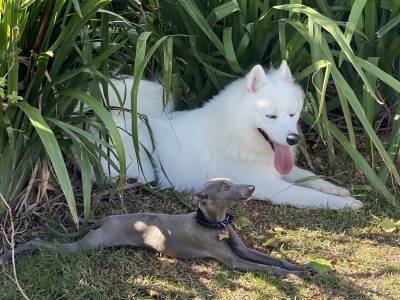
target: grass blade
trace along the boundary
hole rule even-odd
[[[125,181],[126,163],[126,158],[124,148],[121,137],[117,128],[114,121],[109,113],[102,105],[98,100],[90,96],[83,92],[75,90],[64,90],[59,94],[65,96],[81,101],[93,110],[101,121],[103,122],[108,131],[110,137],[116,150],[116,152],[119,164],[119,183],[124,185]]]
[[[152,46],[146,54],[146,50],[147,40],[149,39],[151,32],[143,32],[139,37],[137,42],[136,49],[135,61],[133,79],[133,84],[131,92],[131,111],[132,115],[131,122],[132,138],[136,157],[140,170],[144,176],[143,168],[142,167],[139,152],[140,147],[139,143],[138,134],[138,128],[137,99],[140,80],[142,79],[145,68],[150,59],[163,42],[170,38],[169,36],[165,36],[160,39],[155,43]]]
[[[399,100],[396,110],[394,114],[393,128],[391,132],[387,149],[388,153],[392,160],[394,160],[398,155],[398,153],[400,145],[400,102]],[[386,182],[389,174],[389,171],[387,167],[383,162],[380,168],[381,172],[380,173],[380,178],[385,182]]]
[[[371,96],[364,89],[363,92],[362,103],[367,119],[372,126],[374,123],[375,116],[377,112],[377,104]],[[373,145],[370,140],[368,133],[364,132],[364,134],[366,149],[372,163],[372,166],[374,166],[374,151]],[[376,77],[373,73],[367,73],[367,77],[371,84],[371,85],[376,86],[377,82]],[[378,64],[379,57],[369,57],[368,60],[369,61],[375,65],[379,65]]]
[[[225,56],[229,65],[234,72],[238,73],[242,73],[244,72],[242,68],[240,66],[237,60],[233,46],[232,39],[232,27],[226,27],[223,31],[223,40],[224,50]]]
[[[345,40],[349,46],[354,33],[360,18],[362,15],[363,10],[367,0],[355,0],[352,6],[351,10],[350,15],[347,22],[346,23],[345,36]],[[343,56],[343,52],[341,52],[339,58],[339,67],[340,67],[342,63],[344,58]]]
[[[163,58],[163,108],[165,109],[167,108],[170,96],[171,85],[172,75],[172,71],[173,49],[173,37],[169,37],[164,45]]]
[[[91,177],[91,167],[89,158],[85,151],[82,150],[84,149],[79,149],[79,157],[81,169],[82,191],[83,195],[84,213],[84,223],[86,224],[89,222],[91,210],[91,190],[92,186]]]
[[[139,168],[144,177],[144,172],[142,166],[140,158],[140,147],[139,142],[138,123],[137,104],[137,100],[139,85],[142,78],[145,66],[148,63],[145,61],[146,47],[147,42],[152,32],[142,32],[139,37],[136,46],[136,50],[134,70],[133,79],[134,80],[131,92],[131,115],[132,113],[131,122],[131,135]]]
[[[376,33],[376,34],[378,38],[382,38],[384,36],[390,31],[398,25],[400,24],[400,14],[392,19],[387,23],[380,28]]]
[[[348,100],[353,109],[363,126],[365,130],[374,144],[383,160],[390,171],[393,175],[398,184],[400,184],[400,177],[398,171],[390,157],[386,151],[382,143],[379,139],[371,125],[368,121],[365,114],[363,109],[357,97],[352,89],[347,82],[340,73],[334,65],[332,69],[332,74],[337,88],[340,89],[345,96]]]
[[[216,35],[203,15],[193,0],[177,0],[181,6],[185,9],[185,11],[189,16],[194,23],[195,23],[214,45],[218,50],[221,54],[224,54],[224,47],[217,35]]]
[[[73,219],[77,227],[79,225],[75,200],[71,184],[65,163],[59,146],[56,137],[42,116],[39,110],[26,102],[21,102],[16,105],[22,109],[29,119],[38,134],[49,157],[57,177],[58,181],[67,201]]]
[[[276,6],[273,8],[286,10],[305,14],[331,34],[341,48],[343,52],[348,59],[356,70],[362,79],[365,85],[367,90],[374,98],[377,102],[381,103],[379,99],[376,96],[374,90],[369,83],[362,69],[357,62],[356,56],[351,48],[347,43],[343,34],[337,24],[330,19],[322,15],[313,9],[303,5],[294,4],[290,5],[284,5]]]
[[[207,18],[208,24],[212,27],[220,20],[227,17],[228,16],[235,12],[240,11],[240,8],[236,0],[232,0],[232,1],[227,2],[216,7],[212,9]]]
[[[364,174],[369,180],[374,187],[384,196],[386,200],[393,204],[398,205],[395,201],[394,197],[387,189],[383,181],[375,174],[374,170],[370,167],[368,163],[357,150],[347,140],[343,133],[333,124],[329,122],[328,124],[331,132],[335,138],[345,150],[349,155],[360,170],[362,170]]]

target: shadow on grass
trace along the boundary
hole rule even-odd
[[[333,273],[303,278],[280,278],[264,273],[246,273],[229,270],[215,261],[207,260],[182,261],[165,257],[156,259],[157,254],[148,250],[120,248],[68,255],[45,251],[40,251],[38,255],[26,257],[18,262],[19,278],[23,287],[33,299],[42,299],[50,297],[89,299],[101,299],[143,297],[152,297],[158,299],[192,299],[197,296],[206,299],[221,298],[221,289],[227,289],[231,291],[243,290],[238,294],[244,297],[250,293],[255,293],[264,297],[269,295],[273,298],[303,298],[306,289],[307,297],[314,294],[326,297],[342,297],[348,299],[369,299],[371,295],[384,297],[385,295],[345,280],[340,274]],[[6,280],[0,286],[0,292],[10,298],[18,295],[11,280]],[[368,277],[368,273],[342,274],[351,277]],[[381,274],[399,270],[383,269]]]
[[[336,273],[295,280],[278,278],[267,274],[257,274],[229,271],[217,263],[206,261],[187,261],[154,259],[158,255],[152,252],[139,249],[130,250],[129,249],[104,250],[82,255],[64,255],[42,251],[35,257],[31,256],[22,260],[17,266],[22,285],[34,299],[43,299],[55,294],[60,297],[92,299],[129,298],[140,296],[159,296],[163,299],[168,298],[191,299],[197,296],[206,299],[214,298],[226,289],[233,290],[242,289],[246,294],[253,292],[269,298],[301,298],[321,295],[328,298],[369,299],[370,295],[386,297],[375,290],[356,284],[351,278],[368,278],[372,274],[367,272]],[[249,243],[259,246],[265,241],[266,233],[276,226],[280,226],[285,230],[296,230],[302,228],[316,232],[327,233],[326,239],[322,234],[315,239],[321,242],[329,239],[342,244],[350,243],[352,238],[371,241],[371,245],[380,244],[399,246],[399,235],[382,233],[375,231],[364,231],[365,228],[376,228],[376,222],[368,210],[335,212],[323,210],[301,210],[288,207],[277,207],[261,201],[250,201],[234,209],[236,216],[247,215],[253,223],[241,231],[240,236],[250,241],[254,235],[257,243]],[[156,201],[152,198],[145,201],[131,201],[127,203],[127,212],[148,211],[161,211],[175,213],[188,211],[170,200]],[[7,292],[12,296],[16,294],[14,284],[5,277],[5,282],[0,283],[0,295]],[[290,245],[288,250],[297,252],[304,256],[316,245],[312,244],[305,247]],[[372,276],[380,276],[392,272],[400,273],[397,269],[385,268]],[[103,213],[107,215],[120,212],[109,209]],[[316,247],[314,253],[322,253]]]
[[[348,281],[336,274],[332,273],[331,274],[319,275],[314,276],[313,278],[309,278],[306,280],[308,284],[312,284],[319,287],[320,290],[323,291],[323,296],[329,298],[357,299],[369,299],[373,296],[384,296],[375,291],[369,289],[358,285],[353,282]]]

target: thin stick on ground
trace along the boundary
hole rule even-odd
[[[1,193],[0,197],[2,201],[5,205],[8,211],[10,218],[11,235],[10,239],[8,239],[6,234],[4,231],[4,235],[7,242],[11,247],[12,255],[12,263],[13,271],[14,281],[19,291],[24,298],[28,300],[30,299],[26,294],[20,285],[18,279],[17,275],[15,259],[15,255],[14,250],[15,252],[15,244],[14,240],[15,232],[11,208],[5,200]]]

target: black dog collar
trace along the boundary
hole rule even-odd
[[[221,221],[213,221],[206,217],[199,207],[197,210],[196,218],[196,222],[202,226],[214,229],[225,229],[228,225],[232,224],[234,218],[233,214],[231,214],[227,213],[225,219]]]

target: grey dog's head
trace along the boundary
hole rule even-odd
[[[235,183],[229,179],[225,178],[217,178],[207,181],[203,186],[198,193],[194,194],[192,198],[192,203],[199,206],[200,208],[205,207],[219,209],[225,209],[236,203],[236,202],[250,198],[253,193],[255,189],[255,185],[239,184]]]

